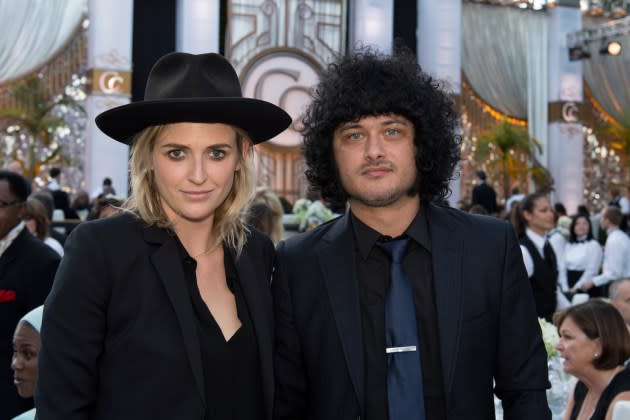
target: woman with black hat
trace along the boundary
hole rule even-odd
[[[242,97],[238,77],[230,64],[221,55],[172,53],[158,60],[148,78],[144,100],[106,111],[95,119],[100,129],[114,139],[132,146],[130,169],[132,194],[120,215],[78,226],[66,242],[66,253],[45,306],[40,359],[40,376],[36,399],[39,419],[271,419],[273,385],[272,358],[272,312],[269,285],[275,248],[268,238],[242,224],[241,216],[254,192],[252,145],[269,139],[287,128],[291,121],[287,113],[270,103]]]

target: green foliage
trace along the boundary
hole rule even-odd
[[[530,136],[527,130],[521,127],[515,126],[504,120],[481,134],[476,142],[475,159],[478,163],[483,163],[492,168],[493,172],[501,177],[502,181],[503,196],[508,197],[513,182],[524,179],[530,174],[539,191],[550,191],[554,183],[548,171],[536,158],[536,153],[540,153],[542,149],[540,142]]]
[[[12,108],[0,109],[0,120],[10,126],[17,126],[17,131],[24,134],[26,145],[17,143],[10,154],[13,159],[20,161],[28,177],[32,178],[38,175],[42,166],[56,159],[60,159],[61,145],[53,143],[56,130],[65,126],[65,121],[61,118],[52,115],[52,111],[58,106],[63,105],[76,108],[85,113],[84,109],[72,98],[64,94],[50,98],[41,79],[37,77],[32,77],[26,80],[15,83],[8,88],[16,102],[16,106]],[[45,156],[41,156],[38,152],[42,147],[53,148]],[[17,151],[26,149],[27,153],[21,159]]]
[[[626,164],[630,170],[630,109],[626,109],[622,113],[619,119],[612,122],[604,126],[601,130],[607,140],[607,144],[612,148],[626,157]]]

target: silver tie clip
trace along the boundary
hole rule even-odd
[[[396,347],[386,348],[386,354],[394,353],[411,352],[415,352],[416,350],[416,346],[405,346],[403,347]]]

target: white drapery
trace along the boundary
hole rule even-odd
[[[463,9],[463,51],[462,68],[473,88],[481,98],[494,108],[510,116],[528,120],[529,133],[545,145],[547,137],[548,103],[548,38],[547,17],[545,13],[506,7],[502,7],[465,3]]]
[[[630,112],[630,75],[627,71],[630,67],[630,35],[616,37],[609,39],[620,41],[622,45],[622,51],[620,56],[600,55],[599,50],[604,43],[594,42],[587,47],[592,57],[584,60],[584,78],[596,100],[600,103],[604,110],[614,118],[618,120],[624,110]],[[590,19],[584,18],[583,24],[585,29],[603,24],[601,19]]]
[[[87,10],[87,0],[0,0],[0,28],[2,28],[2,37],[0,37],[0,83],[18,77],[35,70],[42,65],[62,48],[76,30]]]
[[[527,43],[527,12],[512,7],[502,7],[465,3],[463,7],[463,31],[462,35],[463,47],[462,67],[464,72],[474,89],[482,99],[501,112],[517,118],[527,119],[527,61],[526,57]]]

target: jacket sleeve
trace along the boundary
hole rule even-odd
[[[536,314],[532,291],[522,261],[522,256],[513,230],[509,225],[505,225],[506,248],[503,269],[497,353],[495,364],[495,392],[502,401],[505,420],[551,419],[551,413],[547,404],[546,391],[549,387],[547,367],[547,356]]]
[[[96,401],[99,370],[98,365],[103,349],[103,344],[106,331],[106,312],[110,287],[107,264],[104,259],[102,243],[96,236],[89,223],[77,227],[66,240],[65,255],[59,267],[51,292],[46,300],[41,335],[42,345],[39,357],[39,375],[35,398],[38,420],[69,420],[88,419]]]
[[[274,366],[275,370],[275,394],[273,418],[277,420],[296,420],[305,418],[307,400],[305,371],[302,358],[301,344],[295,327],[293,307],[289,278],[283,270],[283,265],[286,261],[283,241],[278,246],[276,261],[272,284],[272,291],[274,302],[275,346]]]

